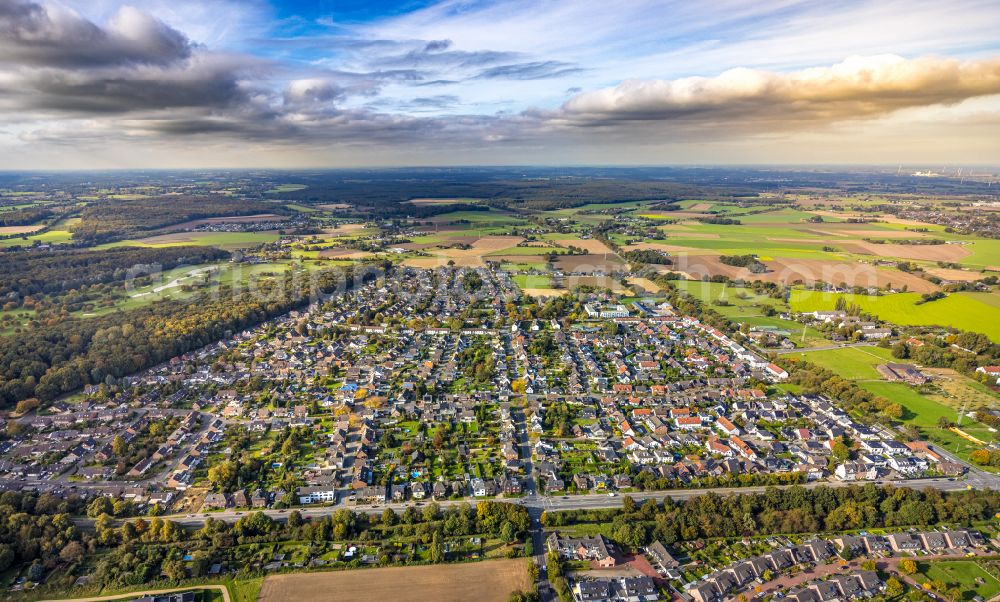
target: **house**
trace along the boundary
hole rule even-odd
[[[601,534],[591,537],[569,538],[560,536],[558,532],[553,532],[547,539],[547,549],[558,553],[561,558],[573,560],[589,560],[595,563],[598,567],[604,568],[616,566],[617,562],[614,556],[614,545]]]
[[[765,368],[767,375],[774,379],[779,380],[783,380],[788,378],[788,372],[782,368],[773,363],[769,363]]]
[[[876,479],[878,475],[877,467],[859,462],[845,462],[835,468],[835,473],[838,478],[843,481],[870,480]]]
[[[203,509],[226,509],[229,505],[229,501],[224,493],[210,493],[205,496],[203,504]]]
[[[661,573],[671,569],[679,568],[680,564],[670,553],[660,541],[655,541],[646,548],[647,552],[652,559],[654,565]]]
[[[976,368],[976,373],[984,374],[991,379],[994,379],[994,382],[998,385],[1000,385],[1000,366],[984,366]]]
[[[718,584],[713,580],[709,579],[687,590],[687,592],[695,602],[719,602],[724,599],[724,594]]]
[[[321,486],[299,487],[297,491],[297,496],[300,504],[326,503],[335,502],[337,498],[336,491],[332,485]]]
[[[610,582],[606,580],[577,580],[574,585],[574,597],[579,602],[610,602],[616,598],[612,595]]]
[[[922,541],[916,537],[908,533],[893,533],[888,536],[889,544],[894,552],[914,552],[922,549],[923,545]]]
[[[250,505],[249,500],[244,490],[238,490],[232,494],[231,499],[233,507],[242,508],[249,507]]]
[[[641,576],[637,577],[625,577],[620,580],[620,599],[627,602],[652,602],[659,599],[659,591],[654,581],[649,576]]]

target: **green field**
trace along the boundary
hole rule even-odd
[[[546,275],[516,275],[511,278],[520,289],[530,288],[550,288],[552,285],[552,278]]]
[[[167,236],[124,240],[93,247],[99,249],[125,246],[158,247],[184,246],[186,245],[211,246],[229,250],[252,247],[264,243],[276,242],[279,238],[278,233],[264,232],[188,232]],[[172,240],[165,240],[168,236],[172,236]]]
[[[293,192],[301,190],[308,188],[308,186],[303,184],[280,184],[269,190],[265,191],[266,193],[271,194],[281,193],[288,192]]]
[[[919,573],[913,576],[919,583],[938,581],[942,581],[950,587],[958,587],[963,593],[963,600],[971,600],[976,596],[980,596],[985,600],[989,600],[1000,593],[1000,582],[989,573],[972,560],[947,561],[922,561],[918,563]]]
[[[981,301],[978,296],[961,293],[954,293],[941,300],[915,305],[921,297],[918,293],[899,293],[877,296],[831,293],[801,290],[793,290],[790,299],[792,311],[800,312],[834,309],[838,297],[843,297],[848,304],[856,304],[864,312],[874,315],[883,320],[900,325],[923,326],[946,326],[985,334],[995,342],[1000,342],[1000,308]]]
[[[829,370],[844,378],[853,380],[880,379],[881,375],[875,370],[875,366],[889,362],[894,361],[889,350],[873,346],[871,347],[846,347],[837,349],[817,351],[808,351],[788,356],[800,358]]]

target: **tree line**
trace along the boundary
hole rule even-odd
[[[217,195],[170,195],[129,199],[114,199],[98,201],[84,207],[80,213],[80,221],[69,226],[74,240],[90,244],[116,240],[193,220],[215,217],[226,217],[281,212],[286,211],[276,204]]]
[[[975,522],[991,519],[1000,508],[1000,491],[986,490],[944,492],[931,488],[920,490],[891,486],[881,487],[871,483],[862,486],[805,488],[797,486],[782,489],[770,487],[762,493],[722,495],[709,493],[682,501],[666,498],[659,504],[651,500],[640,505],[630,498],[624,498],[622,509],[574,510],[543,513],[542,524],[550,528],[591,523],[611,523],[612,538],[631,547],[647,545],[656,539],[668,544],[705,538],[755,536],[792,533],[813,533],[911,526],[926,527],[943,523],[971,526]]]
[[[159,270],[169,269],[182,265],[191,265],[226,259],[230,256],[226,251],[209,247],[180,246],[162,248],[126,247],[89,251],[11,251],[8,257],[10,261],[0,261],[0,298],[18,301],[27,296],[43,294],[48,295],[74,290],[86,285],[123,281],[129,278],[139,278]]]

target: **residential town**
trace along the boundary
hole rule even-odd
[[[967,467],[923,441],[900,442],[897,434],[877,424],[863,424],[823,396],[796,395],[779,388],[787,373],[766,358],[692,317],[677,314],[663,298],[633,299],[626,304],[605,294],[580,294],[585,318],[571,322],[564,299],[523,307],[514,304],[519,294],[505,271],[491,267],[403,271],[394,282],[373,282],[127,378],[113,395],[107,387],[90,386],[77,403],[55,403],[38,414],[18,420],[17,436],[0,443],[0,475],[6,488],[105,495],[143,507],[188,511],[326,504],[381,504],[408,500],[517,497],[529,492],[556,495],[709,486],[787,484],[814,481],[863,481],[961,475]],[[906,366],[891,364],[885,369],[902,378],[916,378]]]

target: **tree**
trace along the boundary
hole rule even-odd
[[[896,597],[902,595],[904,591],[904,587],[900,581],[894,577],[891,577],[886,580],[886,592],[887,596],[892,597]]]
[[[84,553],[84,548],[78,541],[71,541],[64,546],[60,551],[60,559],[68,563],[74,564],[79,562],[82,560]]]
[[[113,502],[109,497],[103,496],[98,496],[92,500],[87,509],[87,515],[92,518],[100,517],[102,514],[111,515],[114,510]]]
[[[504,521],[501,527],[499,536],[502,541],[506,543],[510,543],[516,540],[517,536],[515,528],[513,524],[509,521]]]
[[[231,460],[226,460],[210,468],[208,472],[208,477],[215,487],[223,491],[226,491],[235,485],[238,471],[236,463]]]
[[[432,537],[431,545],[429,551],[429,558],[432,563],[440,563],[444,561],[444,551],[443,544],[441,541],[440,532],[439,530],[435,530]]]
[[[839,463],[843,463],[850,458],[850,449],[842,440],[838,439],[832,444],[832,453],[834,457]]]
[[[127,444],[123,438],[119,435],[115,435],[112,442],[112,450],[115,456],[120,458],[126,454],[128,448]]]
[[[162,565],[162,570],[169,580],[179,581],[187,577],[187,572],[184,563],[180,560],[167,560]]]
[[[898,567],[901,573],[908,575],[916,574],[917,570],[917,565],[915,561],[908,558],[904,558],[899,561]]]

